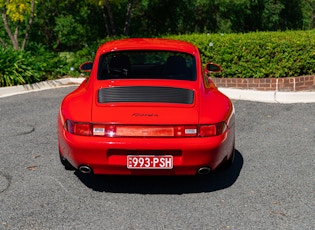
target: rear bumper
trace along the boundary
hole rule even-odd
[[[208,167],[212,170],[216,169],[223,161],[229,158],[234,147],[235,131],[233,126],[223,134],[215,137],[199,138],[112,138],[81,136],[73,135],[67,132],[62,127],[58,132],[59,149],[62,156],[68,160],[75,168],[84,165],[91,167],[95,174],[122,175],[195,175],[198,169],[202,167]],[[127,169],[127,154],[138,154],[151,155],[158,154],[173,155],[173,169],[157,169],[153,170],[141,169]]]

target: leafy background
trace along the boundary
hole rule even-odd
[[[194,1],[188,0],[55,0],[48,1],[40,0],[18,0],[12,1],[0,0],[0,10],[3,20],[0,19],[0,86],[6,86],[30,83],[67,76],[81,76],[78,67],[84,61],[93,60],[96,49],[100,44],[110,40],[128,37],[164,37],[188,41],[198,46],[204,63],[210,61],[215,62],[223,66],[225,72],[215,75],[219,77],[264,78],[297,76],[314,74],[315,32],[315,0],[281,0],[277,1],[267,0],[198,0]],[[8,31],[12,33],[10,37]]]

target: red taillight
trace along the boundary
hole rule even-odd
[[[178,137],[197,136],[197,127],[195,126],[122,126],[118,126],[120,125],[116,126],[116,136],[122,136],[143,137]]]
[[[207,137],[219,135],[225,132],[227,128],[227,126],[225,122],[221,122],[216,124],[210,125],[200,125],[199,130],[199,136],[202,137]]]
[[[68,120],[66,122],[66,129],[69,133],[77,135],[92,136],[120,137],[198,137],[209,137],[219,135],[225,132],[227,128],[226,122],[221,122],[216,124],[210,125],[200,125],[197,129],[197,125],[169,126],[148,126],[126,125],[106,125],[94,124],[79,122],[75,122]]]
[[[69,120],[67,120],[66,124],[66,128],[68,132],[77,135],[82,135],[87,136],[91,135],[91,124],[89,123],[74,122]]]
[[[216,126],[214,125],[203,125],[201,126],[200,127],[199,132],[199,136],[202,137],[215,136],[216,134]]]
[[[159,137],[163,136],[168,137],[174,136],[174,130],[172,126],[130,126],[120,125],[116,127],[116,134],[117,136],[121,136],[144,137]]]

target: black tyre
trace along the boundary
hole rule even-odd
[[[59,154],[60,158],[60,160],[62,164],[66,170],[75,170],[75,168],[70,164],[68,160],[64,158],[61,154]]]
[[[226,162],[226,168],[229,168],[233,165],[235,157],[235,148],[233,147],[232,153],[230,157]]]
[[[235,148],[233,147],[232,153],[229,159],[228,159],[221,164],[220,168],[224,170],[227,169],[228,169],[233,165],[235,157]]]

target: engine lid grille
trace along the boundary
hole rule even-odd
[[[164,103],[190,104],[194,103],[194,91],[189,89],[169,87],[149,86],[122,86],[124,87],[118,86],[120,87],[103,88],[99,89],[98,94],[98,102],[101,103],[127,102],[143,102]]]

